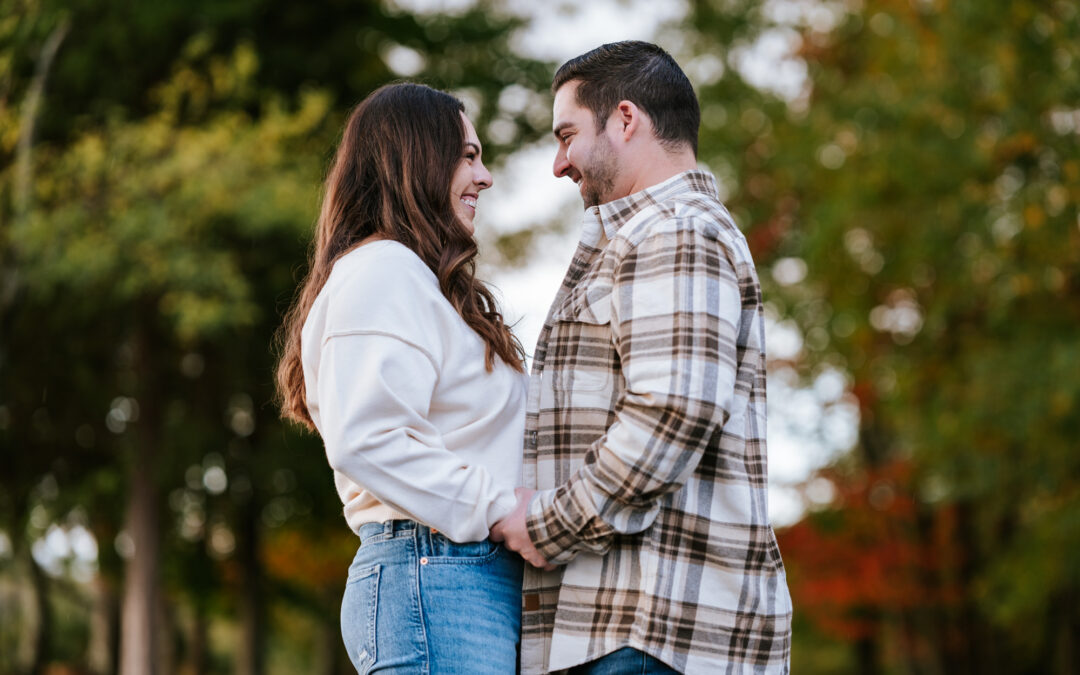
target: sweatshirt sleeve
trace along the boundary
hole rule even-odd
[[[438,530],[456,542],[477,541],[488,537],[490,526],[510,513],[516,504],[512,486],[498,485],[485,467],[465,464],[460,457],[446,448],[439,432],[429,421],[429,408],[439,376],[437,362],[427,350],[398,335],[372,330],[356,330],[332,334],[324,340],[318,375],[318,393],[323,437],[330,466],[365,488],[386,505]]]

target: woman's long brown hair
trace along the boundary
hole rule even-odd
[[[307,274],[278,334],[280,357],[276,373],[282,416],[315,429],[307,407],[301,352],[301,331],[314,301],[325,284],[337,259],[371,236],[398,241],[417,254],[437,276],[443,295],[486,344],[485,366],[491,372],[496,356],[520,372],[524,372],[524,350],[506,325],[489,289],[474,276],[477,246],[471,234],[455,214],[451,200],[451,179],[464,155],[465,133],[461,102],[447,94],[419,84],[399,83],[378,88],[352,111],[325,182],[324,195]]]

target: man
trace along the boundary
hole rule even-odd
[[[760,288],[747,244],[719,199],[714,177],[696,165],[699,106],[687,77],[665,51],[647,42],[623,42],[603,46],[565,63],[556,74],[553,128],[559,144],[553,170],[577,183],[586,206],[582,239],[544,325],[534,355],[525,432],[525,483],[538,491],[520,487],[518,509],[494,527],[493,534],[539,569],[526,569],[521,662],[523,673],[787,673],[789,666],[791,604],[782,562],[767,513],[764,326]]]

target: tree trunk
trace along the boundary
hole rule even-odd
[[[953,655],[953,673],[985,673],[983,653],[986,635],[981,622],[974,598],[974,583],[978,572],[980,554],[976,538],[975,506],[971,501],[965,500],[957,503],[957,539],[959,556],[958,567],[958,580],[962,596],[957,624],[953,630],[955,651]]]
[[[242,571],[240,606],[240,617],[242,626],[241,647],[237,665],[238,675],[261,675],[264,671],[263,646],[264,638],[263,595],[261,566],[259,555],[258,500],[251,494],[240,509],[237,538],[239,560]]]
[[[154,675],[156,671],[156,600],[159,559],[159,534],[157,518],[158,494],[153,468],[153,455],[155,448],[147,444],[140,438],[136,448],[136,455],[130,482],[130,493],[127,512],[127,531],[134,545],[134,554],[128,561],[125,577],[120,658],[120,675]]]
[[[156,325],[158,310],[156,299],[147,297],[138,307],[136,328],[131,340],[136,381],[135,394],[139,412],[137,420],[131,420],[134,437],[134,453],[129,480],[129,497],[126,522],[127,533],[131,537],[134,553],[127,562],[125,575],[120,654],[120,675],[159,675],[159,670],[160,650],[159,592],[160,544],[159,506],[161,502],[157,466],[161,443],[163,418],[158,395],[159,370],[155,361],[156,351],[165,338],[157,334]]]
[[[857,672],[860,675],[876,675],[880,672],[879,657],[879,642],[882,629],[881,610],[875,606],[868,606],[860,610],[860,618],[873,627],[873,632],[856,640],[854,648]],[[879,468],[888,461],[891,437],[872,417],[868,416],[863,421],[859,433],[859,451],[868,470],[873,471]]]
[[[946,581],[944,568],[940,565],[924,565],[917,575],[921,585],[925,589],[928,605],[902,611],[902,620],[910,645],[910,656],[906,657],[907,672],[922,675],[940,675],[949,671],[943,667],[944,644],[947,634],[947,610],[944,604]],[[942,517],[943,512],[941,508],[920,503],[916,511],[916,542],[921,551],[932,551],[941,558],[945,553],[935,550],[934,537],[938,522]]]
[[[24,566],[29,583],[24,584],[20,583],[20,573],[16,572],[17,601],[18,609],[11,619],[17,627],[17,647],[9,664],[15,672],[36,675],[43,672],[46,660],[51,626],[51,616],[48,600],[48,590],[47,579],[33,557],[29,546],[24,545],[15,548],[13,552],[17,569]]]
[[[173,609],[167,595],[159,590],[156,594],[158,599],[156,606],[157,620],[156,648],[157,652],[156,657],[157,675],[173,675],[176,671],[177,652],[176,647],[176,635]]]
[[[96,675],[111,675],[116,669],[116,656],[115,651],[117,627],[118,604],[113,584],[100,574],[93,582],[94,593],[93,606],[91,612],[86,660],[89,670]]]
[[[16,646],[13,654],[4,654],[6,658],[0,659],[0,666],[6,665],[17,673],[39,673],[43,670],[51,625],[51,615],[48,597],[47,579],[32,556],[32,544],[26,536],[27,526],[31,503],[29,489],[13,490],[11,531],[12,555],[15,568],[15,610],[13,618],[3,617],[4,623],[15,626]],[[21,573],[24,569],[29,583],[23,582]]]
[[[48,595],[48,580],[44,572],[34,559],[32,553],[28,550],[27,555],[37,623],[29,672],[35,675],[44,673],[49,654],[50,641],[52,630],[52,615]]]
[[[25,218],[32,202],[33,162],[33,145],[36,125],[44,95],[47,81],[54,59],[70,29],[70,20],[65,18],[54,28],[46,39],[36,61],[34,73],[24,98],[19,122],[20,132],[16,143],[14,179],[11,198],[15,221]],[[31,674],[43,672],[52,626],[47,594],[47,580],[33,558],[30,548],[26,546],[28,569],[37,617],[37,632],[31,639],[28,661]],[[0,249],[0,324],[15,301],[20,286],[15,247],[6,245]],[[25,532],[25,528],[12,529],[13,545],[16,555],[20,546],[20,538]],[[16,504],[16,524],[24,523],[26,503],[23,499],[22,504]],[[0,348],[0,361],[6,356]],[[0,238],[6,239],[2,229],[0,229]]]
[[[855,645],[856,667],[858,675],[878,675],[879,671],[878,660],[878,653],[877,640],[876,636],[870,636],[857,639]]]
[[[70,28],[70,20],[66,17],[53,29],[43,46],[24,103],[20,122],[22,130],[17,143],[13,203],[16,217],[22,217],[29,208],[31,197],[31,187],[33,171],[31,149],[33,145],[36,123],[48,76],[53,61]]]
[[[1080,672],[1080,661],[1077,650],[1080,645],[1080,610],[1077,602],[1080,596],[1075,589],[1069,588],[1053,605],[1053,610],[1051,625],[1057,626],[1057,630],[1052,630],[1053,639],[1055,643],[1051,651],[1052,659],[1052,672],[1064,674]]]
[[[338,618],[339,614],[336,610],[339,606],[341,597],[339,592],[325,593],[324,601],[328,610],[324,613],[320,631],[320,652],[318,660],[321,675],[337,675],[341,671],[343,647],[343,642]]]
[[[208,625],[207,613],[205,603],[198,598],[194,605],[194,619],[188,657],[192,675],[207,675],[207,647]]]

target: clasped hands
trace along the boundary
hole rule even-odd
[[[519,487],[514,490],[517,501],[514,511],[493,525],[490,532],[490,540],[497,542],[501,542],[509,549],[516,552],[527,562],[535,567],[548,571],[555,569],[555,565],[549,563],[541,555],[532,543],[526,528],[526,519],[529,502],[536,491],[528,488]]]

